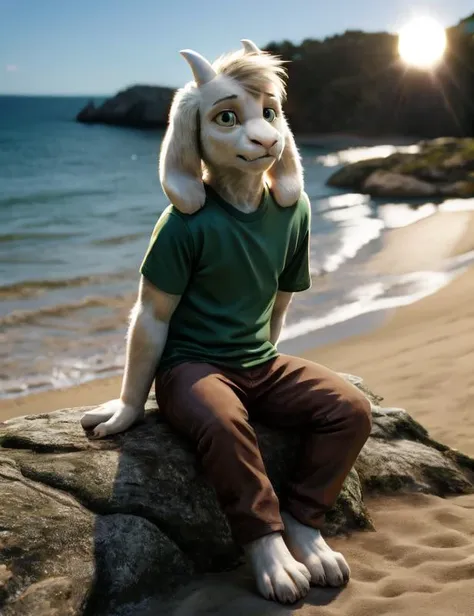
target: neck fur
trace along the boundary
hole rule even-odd
[[[206,165],[206,172],[204,176],[205,181],[226,201],[238,209],[244,212],[251,212],[256,210],[259,206],[264,188],[264,174],[247,174],[237,170],[227,169],[215,169]]]

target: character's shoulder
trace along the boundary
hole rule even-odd
[[[152,241],[156,240],[157,236],[163,237],[167,236],[175,238],[176,241],[189,235],[189,228],[185,221],[185,215],[180,213],[174,206],[170,204],[160,214],[154,226],[152,233]]]
[[[311,218],[311,207],[310,200],[308,194],[303,190],[300,196],[294,206],[285,209],[289,212],[294,225],[295,223],[297,227],[304,226],[308,225]]]
[[[304,213],[310,213],[311,207],[310,200],[308,194],[303,190],[298,200],[296,205],[296,209]]]
[[[166,210],[167,215],[175,217],[180,220],[191,230],[199,227],[219,215],[220,210],[212,196],[208,195],[202,208],[191,214],[185,214],[178,210],[174,205],[170,204]]]

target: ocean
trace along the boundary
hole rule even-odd
[[[75,123],[74,116],[88,100],[78,98],[0,97],[0,398],[20,396],[32,392],[75,384],[121,372],[124,362],[127,317],[137,293],[139,267],[156,220],[167,204],[157,177],[157,159],[163,131],[144,131],[100,125],[88,126]],[[438,208],[433,203],[414,208],[409,204],[376,203],[366,195],[347,193],[326,187],[326,180],[342,162],[395,152],[395,146],[388,144],[371,148],[300,147],[305,168],[306,188],[312,202],[312,289],[294,299],[282,337],[282,350],[303,349],[306,341],[327,342],[373,326],[380,311],[411,302],[440,288],[455,270],[385,277],[371,275],[363,265],[382,248],[385,232],[431,214]]]

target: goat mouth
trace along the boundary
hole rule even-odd
[[[268,158],[273,158],[273,156],[269,154],[266,154],[259,157],[252,159],[247,158],[242,155],[237,155],[237,157],[247,162],[252,162]]]

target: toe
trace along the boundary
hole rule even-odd
[[[337,587],[343,585],[344,581],[343,573],[342,573],[336,560],[333,553],[331,552],[320,556],[321,560],[327,582],[331,586]]]
[[[303,575],[304,575],[308,582],[312,581],[311,580],[311,574],[308,569],[304,564],[297,561],[296,560],[296,565],[299,572]]]
[[[270,577],[266,572],[262,576],[257,579],[257,586],[259,591],[263,597],[269,600],[274,600],[275,596],[274,597],[274,592]]]
[[[327,585],[325,570],[321,561],[315,554],[305,561],[306,566],[310,573],[311,577],[311,583],[314,585],[323,586]]]
[[[107,435],[107,431],[104,425],[105,424],[99,424],[99,425],[95,427],[92,434],[92,438],[102,438],[106,436]]]
[[[338,552],[333,552],[334,557],[338,565],[343,577],[343,582],[346,583],[349,581],[351,573],[350,568],[347,562],[342,554]]]
[[[288,573],[292,579],[296,587],[297,591],[297,599],[299,599],[306,595],[309,592],[310,586],[308,578],[302,573],[300,572],[299,568],[293,568],[291,571],[287,570],[287,574]]]
[[[273,587],[274,587],[276,596],[278,600],[282,603],[291,603],[295,602],[298,598],[298,592],[296,587],[290,576],[285,571],[281,571],[275,575]]]

